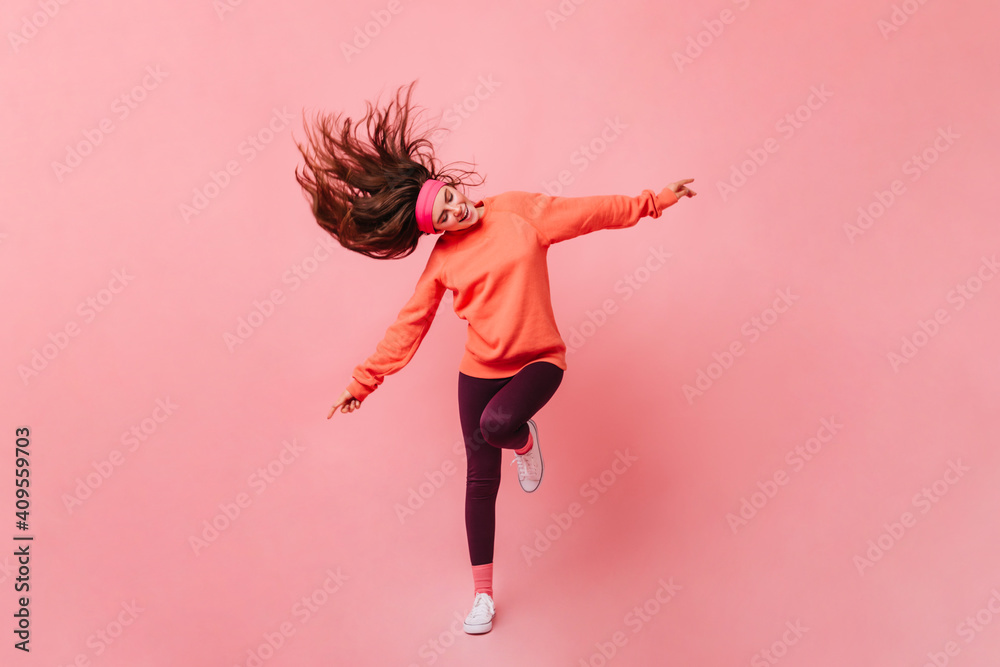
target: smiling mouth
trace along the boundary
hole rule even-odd
[[[465,222],[469,216],[470,212],[467,206],[463,205],[465,213],[464,214],[460,221],[461,222]]]

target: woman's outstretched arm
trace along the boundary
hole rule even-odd
[[[614,229],[634,226],[643,217],[659,218],[665,208],[677,203],[681,196],[690,197],[697,194],[685,186],[694,179],[685,179],[671,184],[658,193],[648,189],[637,196],[613,195],[578,197],[556,197],[543,194],[513,193],[511,204],[524,219],[537,229],[544,242],[548,245],[603,229]]]
[[[388,327],[382,340],[377,344],[375,352],[353,370],[352,379],[331,410],[329,418],[338,407],[354,409],[382,384],[385,376],[398,372],[409,363],[429,330],[446,289],[439,274],[440,263],[436,254],[432,252],[412,296],[400,311],[394,323]],[[344,394],[349,394],[352,399],[347,398]]]

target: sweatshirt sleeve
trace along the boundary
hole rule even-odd
[[[646,188],[639,196],[613,195],[566,198],[539,194],[526,194],[522,216],[535,227],[548,245],[569,239],[601,229],[625,228],[633,226],[643,217],[659,218],[665,208],[677,203],[678,198],[670,188],[664,188],[658,195]]]
[[[352,379],[347,389],[355,399],[363,402],[383,381],[385,376],[398,372],[412,359],[429,329],[446,289],[442,283],[438,269],[439,265],[433,253],[417,283],[414,293],[398,314],[396,321],[388,328],[383,339],[376,347],[376,351],[353,370]]]

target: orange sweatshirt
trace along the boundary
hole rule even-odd
[[[413,293],[371,356],[355,368],[347,390],[361,402],[381,384],[385,376],[400,371],[412,358],[429,329],[445,291],[452,291],[455,314],[469,323],[465,353],[459,365],[459,371],[474,378],[509,378],[529,363],[546,360],[566,371],[566,346],[558,330],[551,304],[546,254],[550,245],[598,230],[632,227],[643,217],[659,218],[663,210],[679,201],[668,187],[657,195],[650,189],[635,197],[620,195],[568,198],[514,191],[484,198],[475,204],[486,206],[479,222],[463,230],[445,232],[438,237]]]

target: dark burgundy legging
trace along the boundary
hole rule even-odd
[[[500,481],[502,449],[519,449],[527,443],[529,430],[527,423],[551,398],[560,384],[565,371],[550,362],[541,361],[528,364],[512,377],[495,379],[474,378],[460,372],[458,387],[460,417],[467,458],[467,475],[465,515],[471,565],[493,563],[495,528],[495,507]]]

